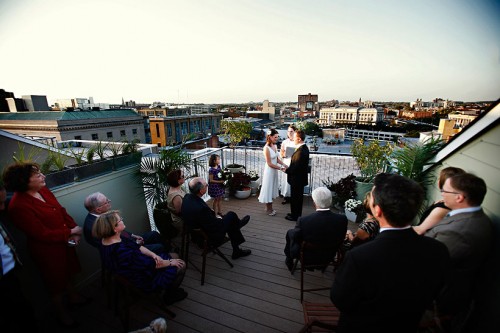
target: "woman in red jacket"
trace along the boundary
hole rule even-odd
[[[63,301],[63,295],[67,291],[70,304],[85,304],[87,300],[70,288],[70,279],[81,270],[80,265],[75,249],[81,238],[82,228],[77,225],[73,219],[59,203],[51,191],[45,187],[45,176],[41,173],[37,163],[27,163],[17,163],[8,167],[3,174],[3,178],[6,188],[14,193],[9,205],[8,213],[14,224],[27,235],[28,248],[34,261],[39,269],[50,294],[58,315],[58,322],[65,327],[74,327],[78,325],[71,316]]]

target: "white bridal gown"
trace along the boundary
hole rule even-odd
[[[278,170],[270,167],[265,163],[261,186],[260,194],[257,200],[261,203],[271,203],[274,198],[278,197],[279,193],[279,189]],[[264,148],[269,150],[271,161],[272,164],[277,165],[277,161],[278,153],[266,145]]]

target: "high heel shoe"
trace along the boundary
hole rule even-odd
[[[269,213],[267,214],[270,216],[275,216],[276,215],[276,211],[274,210]]]

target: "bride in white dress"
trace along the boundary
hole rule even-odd
[[[264,169],[260,194],[258,198],[258,202],[266,204],[266,211],[269,216],[275,216],[277,211],[273,210],[272,203],[274,198],[278,197],[279,193],[278,169],[282,171],[286,170],[286,165],[280,160],[276,144],[279,137],[278,131],[274,129],[267,130],[266,144],[263,149],[266,162]]]

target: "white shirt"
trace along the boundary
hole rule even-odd
[[[447,216],[453,216],[457,214],[463,213],[474,212],[481,210],[481,206],[477,206],[475,207],[470,207],[453,210],[448,213]]]
[[[2,261],[3,275],[7,274],[10,271],[15,267],[15,259],[9,246],[5,243],[4,239],[1,234],[0,237],[0,253]]]

